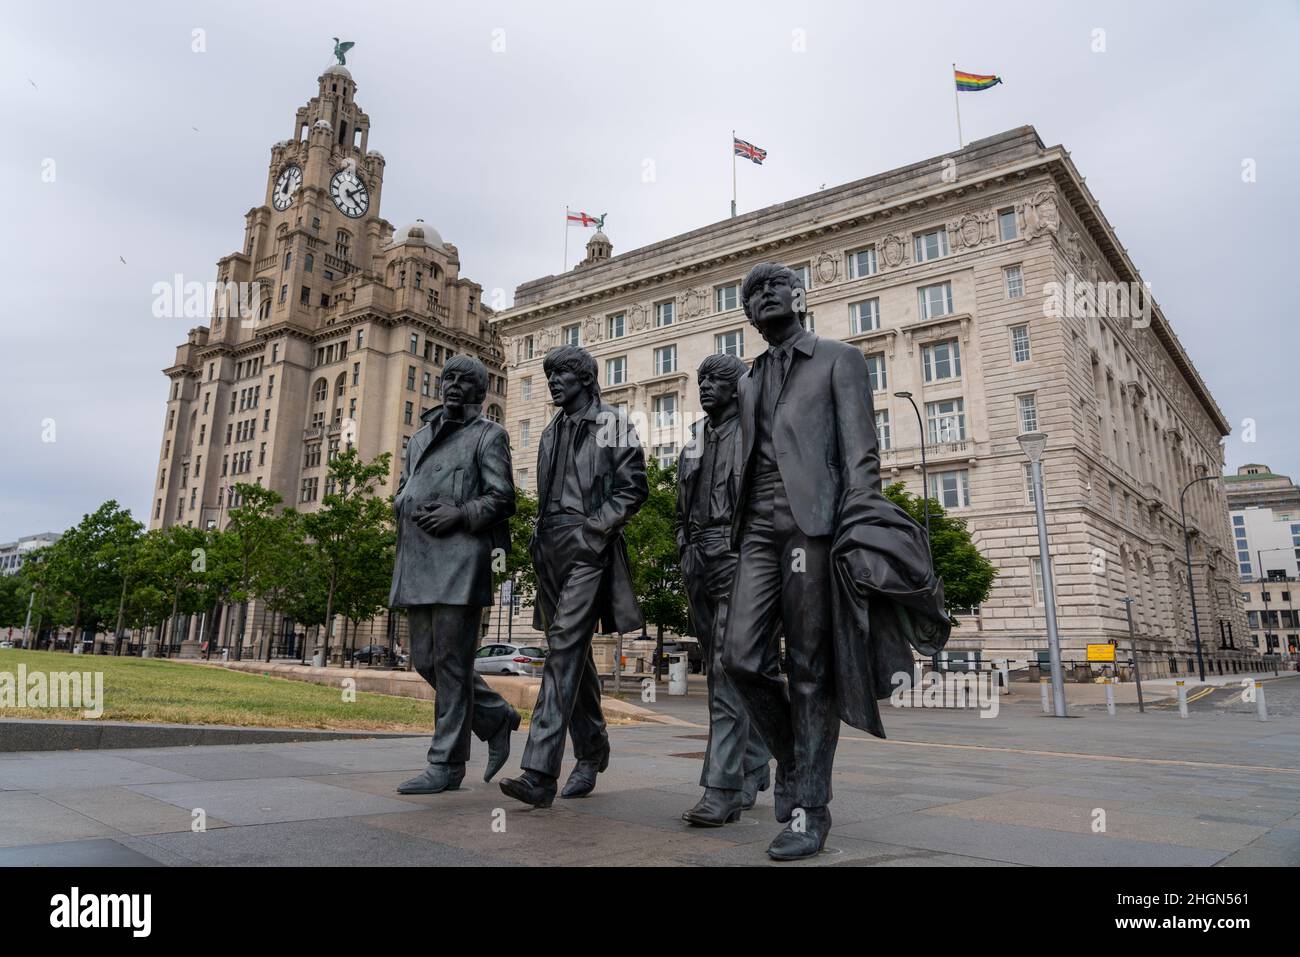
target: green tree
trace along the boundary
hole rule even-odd
[[[634,588],[646,622],[655,627],[656,639],[655,662],[661,661],[664,630],[681,633],[686,630],[688,617],[684,582],[681,575],[676,538],[676,465],[663,470],[653,457],[647,463],[648,498],[626,527],[625,531]]]
[[[353,633],[351,648],[355,650],[355,635],[359,622],[373,618],[386,608],[391,587],[395,555],[395,532],[391,523],[364,526],[358,530],[341,578],[337,598],[337,605],[345,620],[344,644],[347,645],[346,627],[350,621]]]
[[[227,525],[214,538],[209,558],[210,570],[224,587],[226,599],[240,604],[240,616],[236,633],[236,659],[242,659],[248,604],[255,596],[255,579],[262,550],[272,542],[277,532],[276,508],[282,503],[282,497],[277,492],[253,483],[237,483],[234,487],[234,497],[240,504],[229,509]],[[208,641],[208,654],[210,658],[213,641]]]
[[[931,547],[935,571],[944,584],[945,601],[947,609],[978,606],[987,599],[998,572],[994,565],[978,551],[972,540],[965,521],[948,515],[935,499],[929,501],[929,512]],[[920,524],[924,523],[925,499],[908,492],[902,483],[893,483],[884,489],[885,495],[905,510]]]
[[[207,555],[211,533],[185,525],[178,524],[146,532],[140,544],[139,559],[141,579],[160,593],[166,611],[163,617],[174,624],[179,615],[196,613],[203,610],[207,577]],[[141,593],[131,602],[140,614],[148,596]]]
[[[115,500],[108,500],[70,529],[55,543],[49,547],[44,582],[52,592],[66,600],[74,635],[73,648],[85,629],[92,628],[117,610],[119,614],[118,634],[121,628],[121,616],[131,573],[128,567],[141,526]]]
[[[536,573],[528,547],[538,515],[538,499],[526,490],[516,487],[516,511],[509,521],[510,544],[504,571],[495,572],[494,583],[499,591],[501,581],[511,579],[514,593],[522,604],[530,604],[536,594],[537,582]]]
[[[254,559],[253,588],[272,615],[271,628],[265,644],[265,660],[270,661],[285,613],[292,615],[292,608],[304,590],[310,587],[310,554],[306,540],[302,515],[291,509],[285,509],[281,514],[273,518],[267,539]]]
[[[303,515],[303,520],[314,561],[325,587],[323,662],[328,665],[333,618],[342,608],[339,591],[349,573],[352,550],[370,534],[391,524],[391,499],[376,497],[376,487],[386,483],[391,455],[387,452],[368,463],[362,460],[355,449],[350,448],[337,456],[329,465],[329,475],[334,481],[335,491],[325,494],[320,510]]]

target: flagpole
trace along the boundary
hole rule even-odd
[[[564,226],[565,230],[564,261],[563,267],[560,274],[567,272],[567,249],[568,241],[569,219],[569,208],[566,204],[565,211],[565,217]]]
[[[959,142],[959,150],[963,148],[964,146],[961,128],[959,101],[959,89],[957,88],[955,62],[952,65],[952,79],[954,90],[954,95],[957,127]]]
[[[733,141],[731,145],[731,149],[733,161],[733,198],[731,202],[731,217],[735,218],[737,214],[736,189],[736,161],[735,138],[735,132],[733,128],[732,133]]]

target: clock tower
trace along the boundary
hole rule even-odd
[[[237,484],[260,484],[279,492],[287,506],[311,512],[335,489],[328,465],[341,451],[355,447],[367,461],[387,451],[392,457],[387,493],[394,491],[409,438],[421,425],[420,415],[439,403],[441,366],[456,353],[474,354],[488,366],[490,383],[483,414],[501,422],[506,399],[504,355],[477,283],[460,276],[459,250],[420,218],[399,229],[380,216],[386,160],[369,146],[370,118],[355,101],[357,86],[347,66],[332,63],[318,76],[316,94],[295,112],[291,138],[273,144],[262,202],[245,213],[243,246],[217,261],[218,290],[208,324],[192,328],[168,369],[169,395],[150,528],[180,523],[198,527],[224,527],[230,508],[239,504]]]

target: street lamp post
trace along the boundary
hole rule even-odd
[[[1194,582],[1190,545],[1190,539],[1187,527],[1185,504],[1185,497],[1187,490],[1199,482],[1217,480],[1220,476],[1212,474],[1194,479],[1183,487],[1180,493],[1180,513],[1185,549],[1185,555],[1194,631],[1194,638],[1196,649],[1200,682],[1205,683],[1205,670],[1201,639],[1199,629],[1199,620],[1195,601]]]
[[[1132,597],[1126,597],[1120,600],[1125,603],[1129,633],[1138,703],[1140,712],[1144,714],[1144,704],[1140,673],[1140,667],[1136,642],[1132,612],[1132,604],[1134,600]]]
[[[1067,717],[1057,621],[1053,578],[1049,550],[1044,503],[1044,494],[1041,459],[1047,442],[1047,434],[1040,432],[1030,432],[1018,435],[1018,441],[1022,450],[1030,460],[1033,485],[1044,596],[1055,717]]]
[[[926,450],[924,420],[911,392],[907,391],[894,392],[895,397],[907,399],[912,406],[917,416],[920,439],[921,466],[923,483],[923,497],[924,523],[928,544],[930,537],[930,519],[928,473],[926,459]]]

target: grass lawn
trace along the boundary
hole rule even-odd
[[[19,664],[25,664],[28,671],[103,671],[103,713],[98,720],[293,728],[429,732],[435,715],[432,701],[357,691],[355,702],[343,702],[341,690],[298,681],[163,660],[19,650],[0,650],[0,672],[9,672],[16,683]],[[0,707],[0,718],[84,719],[81,710]]]

